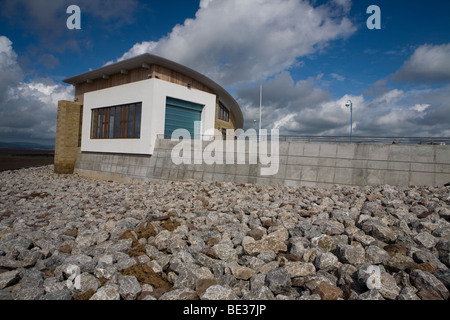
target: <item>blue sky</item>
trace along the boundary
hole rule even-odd
[[[259,119],[259,81],[263,79],[263,128],[278,128],[284,135],[348,135],[350,112],[343,105],[351,98],[354,106],[354,136],[450,136],[450,23],[448,17],[450,2],[441,0],[397,1],[379,0],[253,0],[149,1],[127,0],[94,1],[82,0],[0,0],[0,142],[28,141],[48,145],[54,143],[57,100],[72,98],[73,89],[61,82],[65,78],[146,52],[157,54],[186,65],[208,76],[230,91],[242,108],[247,128],[253,126],[253,119]],[[81,30],[67,30],[67,6],[77,4],[81,10]],[[371,4],[381,8],[381,30],[369,30],[365,24],[370,15],[365,12]]]

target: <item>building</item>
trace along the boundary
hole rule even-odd
[[[243,128],[243,117],[240,107],[231,95],[219,85],[207,77],[185,66],[151,54],[145,54],[100,68],[63,80],[75,87],[75,102],[60,101],[58,107],[57,133],[55,147],[55,172],[64,173],[72,173],[78,153],[130,154],[152,156],[157,138],[163,136],[168,139],[175,129],[187,129],[194,138],[194,133],[204,135],[209,129],[217,129],[225,135],[227,129]]]

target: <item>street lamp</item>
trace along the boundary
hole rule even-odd
[[[345,106],[350,108],[351,114],[351,118],[350,133],[350,141],[352,144],[352,108],[353,110],[352,105],[352,101],[350,100],[348,100],[345,105]]]

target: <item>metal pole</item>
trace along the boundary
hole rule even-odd
[[[261,130],[262,124],[261,126],[262,116],[262,80],[260,80],[260,111],[259,128],[259,135],[261,134]]]
[[[353,110],[352,106],[352,102],[350,102],[351,104],[351,134],[350,139],[351,141],[350,142],[352,143],[352,108]]]

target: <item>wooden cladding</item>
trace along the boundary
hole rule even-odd
[[[110,107],[95,109],[92,110],[91,139],[135,139],[140,138],[142,107],[142,103],[134,103],[130,104]]]
[[[108,75],[107,79],[102,78],[98,79],[94,79],[88,82],[84,82],[76,85],[75,92],[75,98],[82,102],[84,97],[84,93],[95,91],[138,81],[147,80],[150,75],[155,78],[184,86],[214,94],[214,93],[211,89],[199,82],[191,78],[180,73],[164,67],[156,65],[152,65],[147,69],[141,68],[130,70],[124,70],[120,73],[116,74]]]

